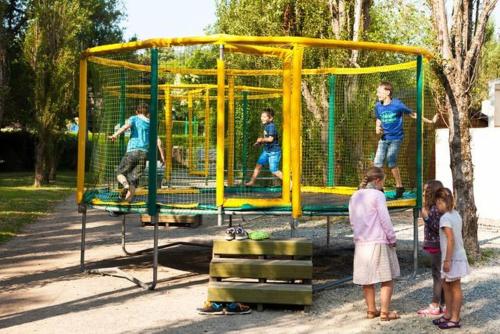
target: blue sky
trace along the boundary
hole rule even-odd
[[[123,0],[126,12],[128,17],[124,20],[123,24],[125,28],[125,37],[127,40],[135,34],[140,40],[157,37],[180,37],[204,35],[204,29],[215,21],[215,0]],[[492,19],[495,23],[497,34],[500,34],[500,5],[497,3]]]
[[[127,16],[123,23],[125,29],[125,37],[127,40],[135,34],[140,40],[157,37],[180,37],[204,35],[204,29],[215,21],[215,0],[123,0]]]

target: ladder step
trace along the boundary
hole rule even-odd
[[[247,278],[262,278],[278,280],[293,280],[312,279],[312,260],[276,260],[254,259],[228,258],[213,258],[210,265],[210,276],[220,278],[236,277]]]
[[[229,241],[223,240],[214,240],[213,251],[213,255],[247,255],[290,256],[304,256],[311,257],[313,252],[311,240],[296,238],[298,239],[280,240],[262,240],[258,241],[254,240]]]
[[[307,284],[285,284],[261,283],[217,282],[209,282],[208,291],[208,300],[218,302],[232,302],[255,303],[281,304],[296,305],[312,305],[312,285]]]

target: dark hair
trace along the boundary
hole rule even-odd
[[[136,111],[137,112],[146,116],[149,115],[149,107],[148,105],[144,103],[141,103],[137,106]]]
[[[436,201],[435,195],[437,190],[444,187],[441,181],[435,180],[430,180],[426,182],[427,189],[424,194],[424,207],[429,210],[431,206],[435,205]]]
[[[263,109],[262,113],[266,113],[268,116],[269,117],[274,118],[274,110],[272,109],[273,108],[267,107]]]
[[[454,198],[452,193],[450,189],[446,188],[442,188],[438,189],[435,194],[435,198],[436,202],[439,199],[445,202],[446,207],[448,212],[455,208],[454,207]]]
[[[379,85],[379,87],[384,87],[384,89],[389,91],[389,95],[392,99],[393,90],[393,87],[391,83],[387,81],[381,81]]]
[[[377,179],[384,179],[384,171],[382,168],[376,167],[370,167],[366,172],[360,185],[359,184],[359,188],[363,189],[366,188],[367,184]]]

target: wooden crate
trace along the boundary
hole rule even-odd
[[[198,227],[202,222],[202,215],[174,215],[160,214],[158,220],[158,224],[164,226],[170,226],[191,227]],[[140,215],[140,219],[142,226],[152,226],[151,220],[151,216],[145,214]]]
[[[286,240],[265,240],[259,241],[249,240],[237,241],[215,240],[213,246],[213,256],[210,266],[210,280],[208,288],[208,300],[218,302],[240,302],[257,304],[258,309],[262,309],[263,304],[273,304],[304,305],[306,312],[312,304],[312,241],[304,239],[290,239]]]

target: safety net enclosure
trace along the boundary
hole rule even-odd
[[[262,37],[215,35],[202,37],[156,39],[95,47],[85,51],[80,62],[80,120],[77,195],[77,204],[117,211],[145,213],[219,213],[225,210],[289,212],[296,218],[302,215],[346,214],[349,197],[357,188],[366,169],[372,165],[379,137],[375,134],[375,92],[381,80],[391,82],[394,87],[394,95],[417,114],[416,121],[405,116],[403,141],[398,162],[406,191],[403,197],[394,201],[390,173],[387,169],[386,196],[390,207],[420,207],[422,178],[429,174],[432,161],[422,159],[432,156],[433,141],[432,128],[423,125],[422,117],[432,118],[434,111],[424,82],[425,58],[431,56],[425,49],[385,44],[292,37]],[[137,171],[138,187],[132,202],[122,200],[120,186],[117,180],[118,167],[127,149],[130,132],[125,132],[114,141],[108,138],[140,110],[149,110],[149,152]],[[273,109],[281,155],[278,168],[282,173],[281,181],[265,166],[253,186],[244,185],[251,176],[262,149],[255,141],[263,135],[262,111]],[[335,59],[334,54],[355,48],[374,55],[372,61],[379,66],[342,68],[316,59]],[[161,162],[157,143],[164,153],[166,162]]]

